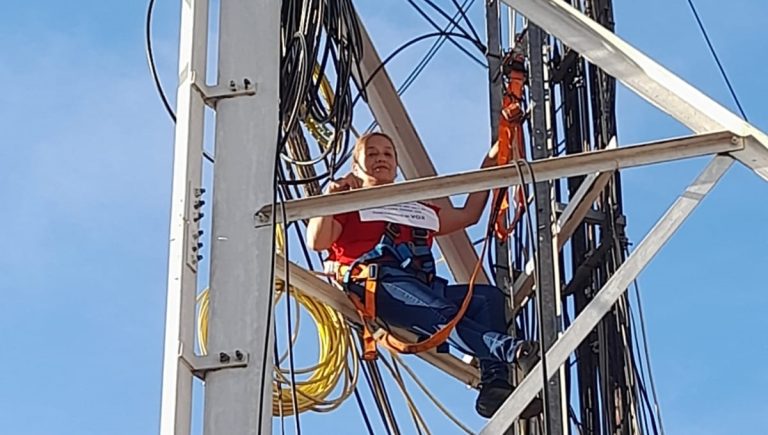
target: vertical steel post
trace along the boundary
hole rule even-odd
[[[207,374],[205,393],[204,430],[205,435],[256,434],[271,434],[272,406],[272,317],[273,313],[271,264],[275,260],[272,248],[273,227],[268,225],[255,228],[255,210],[273,201],[278,120],[280,2],[265,0],[231,0],[220,3],[218,82],[224,88],[254,87],[256,93],[217,100],[216,108],[215,155],[211,264],[211,288],[209,334],[209,348],[211,353],[242,351],[250,357],[246,367],[214,371]]]
[[[189,0],[181,2],[181,15],[179,61],[179,82],[177,94],[173,176],[167,293],[160,433],[164,435],[189,435],[191,422],[192,384],[193,379],[191,369],[184,355],[193,355],[194,337],[194,320],[198,256],[193,248],[197,243],[199,218],[194,205],[200,198],[204,121],[204,100],[194,87],[195,82],[205,83],[208,22],[208,0]]]
[[[561,328],[558,314],[560,305],[558,273],[556,262],[558,251],[553,240],[552,184],[548,180],[535,183],[537,216],[537,234],[538,272],[537,293],[542,306],[543,318],[539,319],[542,335],[544,350],[548,350],[556,341]],[[548,133],[549,127],[547,108],[547,95],[544,69],[548,67],[545,63],[544,42],[545,35],[540,28],[529,22],[528,32],[529,44],[529,95],[532,112],[531,120],[533,128],[532,143],[532,159],[544,159],[551,156]],[[550,379],[547,386],[547,414],[549,435],[564,435],[564,431],[562,403],[563,399],[561,378],[558,374]]]

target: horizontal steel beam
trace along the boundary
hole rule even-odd
[[[740,137],[753,137],[740,152],[734,153],[734,157],[753,169],[759,175],[768,181],[768,136],[686,82],[566,2],[559,0],[501,0],[519,12],[589,60],[652,104],[670,115],[697,133],[705,133],[727,130]]]
[[[596,326],[627,288],[712,189],[734,162],[729,156],[716,156],[690,186],[682,193],[641,242],[629,257],[596,295],[546,354],[548,378],[554,376],[570,355]],[[482,430],[479,434],[484,435],[504,433],[542,388],[542,365],[540,361],[518,386],[512,394]]]
[[[319,216],[328,216],[340,213],[407,202],[442,198],[457,194],[486,190],[520,184],[521,180],[520,172],[514,164],[466,172],[406,181],[398,183],[295,200],[285,202],[287,221],[294,221]],[[603,172],[718,153],[734,152],[744,149],[744,140],[727,131],[673,139],[614,149],[602,150],[530,162],[530,169],[521,164],[522,177],[526,183],[532,182],[533,175],[537,181],[551,180],[597,172]],[[267,204],[256,212],[256,227],[271,224],[271,204]],[[282,216],[279,212],[276,217],[279,222]]]
[[[352,304],[343,291],[327,282],[312,272],[305,269],[297,264],[290,262],[290,284],[299,291],[327,305],[340,313],[351,323],[360,324],[359,317]],[[416,355],[422,359],[467,385],[477,387],[480,381],[478,369],[447,353],[438,353],[433,350]],[[285,262],[284,257],[278,255],[276,259],[276,275],[278,279],[285,279]],[[417,336],[403,329],[393,328],[398,337],[414,342],[418,340]]]

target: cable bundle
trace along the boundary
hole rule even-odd
[[[295,375],[308,376],[303,380],[297,380],[295,385],[299,413],[306,411],[327,412],[332,411],[342,404],[354,391],[359,371],[357,349],[351,341],[350,331],[343,317],[340,313],[291,287],[289,294],[310,316],[316,325],[318,336],[318,361],[314,366],[295,369]],[[290,415],[295,413],[290,390],[290,374],[279,366],[288,356],[287,352],[278,358],[278,363],[275,367],[273,385],[273,416]],[[198,294],[198,340],[201,354],[206,355],[207,349],[209,302],[209,289]],[[283,281],[276,281],[277,301],[285,294]],[[299,317],[297,312],[295,329],[291,337],[291,345],[295,344],[298,337],[298,321]],[[342,387],[335,397],[330,397],[343,377]]]
[[[303,0],[292,2],[283,2],[281,36],[280,126],[279,151],[290,175],[294,176],[294,166],[298,174],[298,180],[289,183],[285,172],[281,171],[281,182],[289,184],[305,184],[319,181],[335,173],[341,161],[341,157],[349,150],[349,137],[348,132],[352,125],[353,110],[352,99],[353,72],[358,66],[362,57],[361,39],[357,16],[349,0]],[[305,130],[309,131],[320,149],[314,158],[310,153],[309,144],[304,135]],[[314,172],[314,164],[325,163],[326,171],[318,176]],[[326,77],[333,77],[334,83],[329,82]]]

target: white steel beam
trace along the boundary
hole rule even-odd
[[[312,297],[341,313],[348,321],[356,324],[360,323],[359,316],[347,296],[339,289],[323,280],[311,272],[292,262],[290,266],[290,284],[304,294]],[[467,385],[477,387],[480,381],[478,369],[447,353],[438,353],[433,350],[417,354],[422,359]],[[278,256],[276,262],[276,274],[278,278],[285,279],[285,268],[284,257]],[[417,336],[403,329],[393,328],[398,337],[414,342],[418,340]]]
[[[356,77],[360,84],[369,83],[366,87],[367,101],[374,117],[383,131],[391,137],[398,151],[398,163],[404,177],[408,179],[436,176],[436,170],[384,66],[380,68],[382,62],[364,26],[361,21],[360,28],[363,56],[360,67],[362,77]],[[436,240],[443,256],[456,281],[461,282],[469,281],[477,261],[477,254],[465,230],[439,237]],[[443,209],[451,206],[450,198],[437,198],[433,203]],[[482,268],[477,279],[481,284],[489,282]],[[375,76],[369,78],[376,70]]]
[[[273,230],[269,225],[254,229],[253,209],[272,200],[278,124],[278,110],[280,2],[265,0],[231,0],[220,3],[218,78],[220,83],[233,83],[237,86],[253,86],[257,92],[219,100],[216,104],[215,156],[210,286],[209,351],[214,354],[239,350],[247,355],[248,366],[240,368],[229,368],[210,372],[206,375],[203,428],[206,435],[253,434],[272,434],[272,324],[273,306],[270,288],[273,281],[270,266],[274,258],[271,246]]]
[[[768,181],[768,136],[698,90],[620,38],[567,3],[559,0],[501,0],[578,52],[592,63],[598,66],[649,102],[670,115],[697,133],[704,133],[727,130],[741,137],[753,136],[755,140],[748,143],[744,149],[733,156],[752,169],[759,175]]]
[[[193,252],[192,245],[196,244],[197,226],[194,216],[194,203],[201,184],[204,120],[204,103],[201,95],[194,88],[194,79],[205,81],[208,25],[208,0],[192,0],[181,2],[181,17],[177,98],[171,214],[163,371],[160,429],[160,435],[190,435],[193,375],[182,354],[191,354],[194,344],[194,320],[197,274],[197,252]]]
[[[627,288],[703,199],[712,189],[733,163],[732,157],[719,155],[714,158],[697,178],[678,198],[645,237],[625,262],[608,281],[546,354],[548,378],[556,374],[560,366],[566,362],[569,356],[596,326]],[[542,388],[542,365],[540,361],[518,386],[512,394],[482,430],[480,435],[488,435],[502,433],[516,420],[521,412]]]
[[[344,212],[407,202],[447,197],[454,194],[481,191],[520,183],[520,175],[515,165],[507,165],[462,173],[401,182],[392,184],[289,201],[285,203],[287,221],[293,221],[319,216],[326,216]],[[726,132],[720,132],[686,137],[615,149],[602,150],[530,162],[530,171],[525,165],[521,165],[523,177],[530,182],[532,171],[537,181],[543,181],[597,172],[602,172],[718,153],[734,152],[744,149],[744,140]],[[271,206],[265,205],[255,212],[260,225],[271,223]]]
[[[566,207],[558,218],[556,224],[556,231],[559,242],[558,248],[562,248],[563,244],[569,239],[575,229],[582,221],[598,196],[602,192],[613,175],[612,171],[603,173],[594,173],[587,175],[573,195]],[[616,138],[614,137],[605,149],[614,149],[616,146]]]
[[[586,177],[573,197],[557,220],[556,224],[558,243],[560,249],[570,237],[577,226],[580,224],[591,208],[594,202],[612,178],[614,174],[611,172],[592,173]]]

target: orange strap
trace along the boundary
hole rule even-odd
[[[446,324],[436,332],[427,338],[416,343],[406,343],[385,332],[379,340],[389,348],[405,354],[418,353],[430,350],[444,343],[458,323],[463,317],[471,301],[475,283],[478,273],[481,267],[482,261],[478,260],[469,281],[467,293],[456,315]],[[479,259],[484,258],[487,247],[488,238],[486,238]]]
[[[376,319],[375,302],[375,295],[378,277],[376,273],[371,274],[370,269],[377,270],[377,267],[373,268],[362,266],[359,274],[355,275],[354,279],[359,280],[365,279],[365,305],[363,305],[358,296],[353,294],[348,295],[356,309],[361,317],[364,329],[363,338],[363,358],[369,361],[376,358],[376,345],[377,341],[388,348],[403,354],[410,354],[428,351],[444,343],[458,323],[463,317],[472,299],[475,282],[482,263],[478,260],[471,276],[467,292],[457,313],[452,319],[433,334],[421,341],[414,343],[404,342],[385,330],[378,328],[375,334],[371,334],[370,324]],[[484,257],[488,242],[486,237],[479,259]],[[340,269],[337,276],[343,276],[345,270]]]
[[[373,277],[369,276],[366,277],[365,286],[365,313],[371,318],[376,318],[376,301],[375,297],[377,286],[377,277],[374,275]]]
[[[504,95],[499,120],[497,165],[507,165],[513,160],[523,159],[525,155],[524,146],[523,126],[524,114],[521,104],[526,76],[525,72],[519,68],[510,68],[507,77],[507,86]],[[495,218],[495,231],[498,238],[503,240],[507,238],[524,210],[525,196],[522,186],[516,186],[514,190],[515,203],[517,204],[513,220],[505,227],[502,222],[510,206],[506,188],[494,190],[494,205],[498,201],[499,196],[503,196]],[[523,61],[509,58],[505,61]]]
[[[373,335],[369,326],[376,318],[376,309],[375,296],[377,284],[377,267],[369,267],[361,266],[354,279],[361,280],[365,280],[364,288],[365,290],[364,296],[365,304],[356,294],[348,294],[349,297],[360,317],[363,328],[363,359],[367,361],[372,361],[376,359],[377,355],[376,340]],[[337,279],[340,283],[344,275],[348,269],[346,266],[340,266],[337,270]]]
[[[375,317],[370,317],[366,306],[362,303],[357,295],[350,294],[349,297],[360,317],[363,328],[363,359],[367,361],[371,361],[375,360],[377,355],[376,342],[369,328],[369,323],[373,321]]]
[[[350,294],[350,297],[355,296],[352,299],[354,305],[366,319],[375,319],[376,315],[376,303],[375,296],[378,279],[377,273],[378,265],[360,265],[352,273],[352,279],[358,281],[364,281],[364,303],[355,295]],[[338,268],[336,273],[337,281],[341,282],[349,267],[343,265]]]

